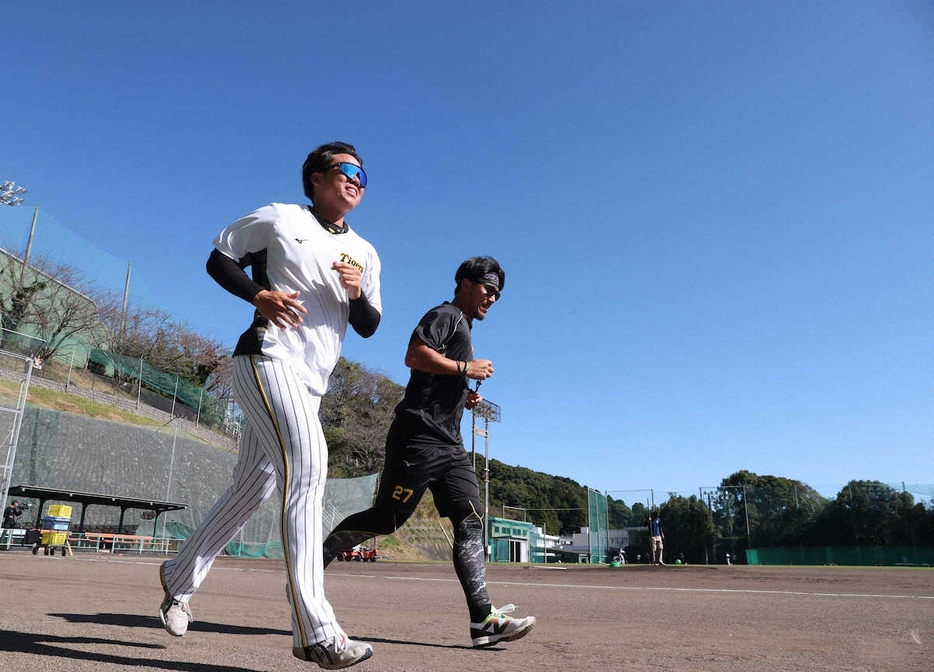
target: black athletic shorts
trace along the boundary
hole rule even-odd
[[[415,508],[426,490],[431,490],[438,513],[443,517],[449,517],[458,509],[455,505],[469,502],[480,516],[483,509],[479,497],[478,479],[471,462],[470,454],[460,445],[453,445],[439,441],[437,437],[426,433],[414,434],[400,422],[394,422],[389,431],[386,443],[386,460],[375,502],[376,506],[410,514]]]

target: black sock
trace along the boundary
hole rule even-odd
[[[482,607],[471,608],[470,611],[471,623],[482,623],[492,612],[492,604],[488,604]]]

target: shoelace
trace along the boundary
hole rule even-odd
[[[494,616],[504,616],[514,611],[516,607],[515,605],[510,603],[498,609],[494,608],[491,613]]]
[[[345,651],[347,643],[347,636],[342,634],[341,636],[335,638],[334,649],[334,653],[339,654],[343,653]]]
[[[172,606],[177,606],[187,615],[191,618],[191,611],[189,605],[178,600],[173,598],[172,602]]]

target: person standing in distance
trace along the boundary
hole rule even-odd
[[[10,505],[4,509],[3,515],[2,528],[5,529],[13,529],[17,527],[17,522],[16,518],[20,516],[28,507],[19,503],[18,500],[13,500]]]
[[[471,333],[474,320],[482,321],[499,297],[505,282],[505,273],[496,260],[489,257],[472,257],[461,264],[455,275],[456,286],[453,301],[443,303],[425,314],[411,336],[404,362],[411,370],[410,378],[386,438],[385,464],[373,507],[344,519],[324,541],[325,567],[339,554],[373,536],[393,533],[411,516],[425,491],[431,490],[439,515],[450,518],[454,531],[453,563],[468,604],[472,646],[484,647],[521,638],[533,629],[535,617],[515,618],[505,615],[514,609],[513,604],[494,610],[487,593],[482,511],[477,477],[459,431],[464,408],[472,409],[483,401],[477,391],[469,389],[469,380],[484,381],[495,372],[491,360],[474,358]]]
[[[381,319],[380,262],[374,247],[349,227],[344,217],[360,203],[368,180],[360,159],[352,145],[337,142],[320,146],[308,155],[302,170],[304,190],[312,206],[271,203],[235,221],[218,235],[206,267],[212,278],[226,290],[256,306],[253,322],[240,338],[233,354],[235,399],[247,418],[240,444],[233,482],[175,557],[160,566],[160,576],[165,594],[159,615],[168,633],[183,636],[193,618],[188,604],[226,544],[233,539],[256,509],[278,489],[281,495],[281,535],[287,571],[287,592],[292,614],[294,656],[328,669],[348,667],[372,656],[371,646],[347,638],[323,592],[322,512],[328,454],[319,418],[320,401],[339,357],[348,322],[364,339],[374,333]],[[252,278],[245,273],[246,266],[252,266]]]
[[[664,531],[660,515],[658,511],[653,511],[650,515],[648,524],[650,537],[650,549],[652,561],[655,565],[665,566],[663,559],[664,535]]]

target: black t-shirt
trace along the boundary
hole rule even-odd
[[[9,506],[4,510],[3,517],[2,527],[7,529],[14,528],[16,524],[16,516],[20,516],[23,511],[12,506]]]
[[[465,376],[453,375],[433,375],[413,369],[402,401],[396,408],[397,418],[407,424],[413,433],[419,434],[424,429],[446,443],[462,444],[460,426],[468,389],[468,382]],[[449,302],[444,302],[424,315],[413,333],[412,338],[418,338],[429,347],[452,360],[471,361],[473,357],[470,322],[461,310]]]

